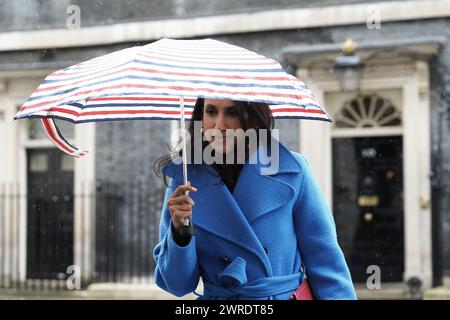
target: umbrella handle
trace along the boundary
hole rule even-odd
[[[189,219],[185,219],[183,225],[179,230],[180,237],[181,236],[193,236],[195,233],[195,227],[194,227]],[[185,195],[189,195],[189,191],[185,191]],[[187,184],[187,182],[184,183]]]
[[[183,152],[182,151],[183,160],[182,164],[183,170],[183,179],[185,186],[187,183],[187,166],[186,143],[185,126],[184,109],[184,97],[180,95],[180,126],[182,134]],[[191,224],[189,219],[185,219],[184,224],[180,229],[179,232],[181,236],[194,235],[195,233],[195,227]],[[190,192],[186,191],[186,196]]]
[[[189,219],[185,219],[184,224],[179,230],[180,237],[181,236],[191,236],[195,235],[195,227],[191,224]]]

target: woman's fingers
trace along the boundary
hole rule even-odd
[[[189,182],[188,183],[187,185],[182,185],[178,186],[176,190],[174,191],[173,196],[178,197],[176,196],[184,195],[186,191],[197,192],[197,189],[195,187],[191,186]]]
[[[172,222],[175,228],[178,229],[182,227],[186,219],[191,219],[192,215],[192,209],[195,204],[191,197],[187,193],[187,191],[196,192],[197,190],[196,188],[191,186],[189,182],[185,185],[178,186],[171,196],[168,201],[169,212],[170,212]]]
[[[186,215],[192,215],[192,205],[190,204],[181,204],[177,205],[169,205],[169,210],[172,217],[175,215],[186,217]]]
[[[186,204],[190,204],[194,207],[195,203],[192,199],[192,198],[187,195],[180,195],[182,196],[174,197],[170,198],[168,202],[169,205],[177,205]]]
[[[190,210],[186,210],[186,211],[178,209],[179,208],[173,208],[173,209],[171,212],[171,219],[175,229],[179,229],[180,228],[184,225],[184,221],[187,219],[191,219],[192,213],[192,211]]]
[[[173,212],[173,216],[174,216],[181,219],[188,218],[192,215],[192,211],[190,210],[183,210],[178,208],[174,208]]]
[[[188,212],[192,211],[192,205],[190,204],[184,204],[180,205],[174,206],[174,210],[175,209],[182,211],[188,211]]]

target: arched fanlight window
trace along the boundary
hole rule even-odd
[[[345,102],[339,113],[335,117],[335,126],[338,128],[365,128],[376,127],[401,126],[401,112],[394,106],[390,100],[381,97],[375,94],[371,95],[359,95],[355,98]]]

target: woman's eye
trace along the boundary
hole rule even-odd
[[[229,113],[227,114],[233,117],[237,117],[238,116],[238,112],[236,111],[230,111],[226,112]]]
[[[205,114],[212,115],[216,112],[215,111],[211,109],[207,109],[205,112],[207,113]]]

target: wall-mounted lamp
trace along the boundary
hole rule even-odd
[[[335,60],[335,64],[334,68],[336,72],[340,85],[341,90],[346,91],[358,91],[360,88],[361,80],[364,67],[359,56],[355,54],[356,50],[356,43],[352,39],[348,38],[344,43],[342,47],[342,55],[337,57]]]

